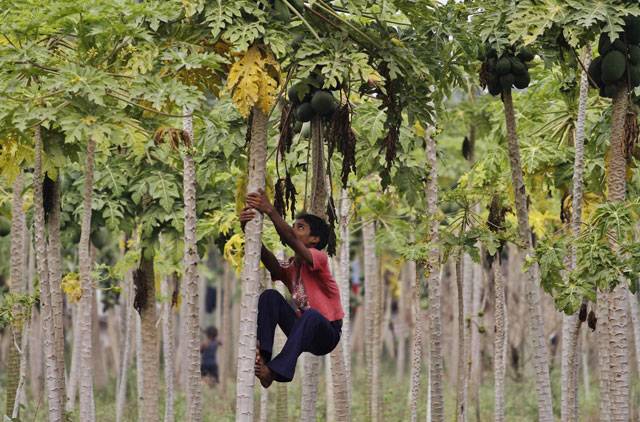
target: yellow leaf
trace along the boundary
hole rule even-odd
[[[424,127],[420,124],[420,122],[416,120],[414,127],[415,132],[418,137],[424,137],[425,135],[425,131]]]
[[[270,52],[263,53],[257,46],[252,46],[244,55],[231,66],[227,83],[227,88],[231,93],[232,98],[242,116],[247,117],[252,107],[257,106],[267,114],[275,103],[279,82],[279,64]]]
[[[401,47],[404,47],[404,43],[400,40],[398,38],[393,37],[392,36],[391,41],[395,46]]]
[[[67,295],[68,299],[71,303],[78,303],[82,295],[82,290],[80,281],[78,273],[72,272],[67,274],[66,274],[62,280],[61,285],[63,292]]]

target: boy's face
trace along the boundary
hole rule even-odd
[[[310,225],[303,219],[296,219],[292,226],[292,227],[297,238],[299,240],[307,247],[312,247],[316,245],[319,241],[319,237],[311,235]]]

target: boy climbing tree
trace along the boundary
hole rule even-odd
[[[290,382],[293,378],[298,357],[303,352],[309,352],[317,356],[329,354],[336,346],[340,340],[343,312],[338,286],[329,269],[328,256],[321,250],[326,247],[329,236],[329,227],[323,219],[312,214],[299,214],[293,225],[289,226],[272,205],[262,189],[247,196],[247,207],[239,214],[243,230],[246,223],[253,219],[256,211],[268,216],[273,223],[282,241],[294,250],[295,256],[284,262],[278,261],[272,252],[263,245],[261,251],[261,260],[271,275],[272,279],[282,281],[291,293],[294,304],[294,309],[280,293],[272,289],[266,290],[260,295],[258,305],[257,342],[255,372],[263,387],[268,388],[273,381]],[[280,327],[288,338],[280,354],[272,358],[273,343],[276,325]]]

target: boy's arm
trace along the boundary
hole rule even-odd
[[[283,280],[283,270],[278,260],[272,252],[267,248],[263,244],[261,248],[261,260],[262,262],[270,273],[273,279]]]
[[[284,220],[269,201],[264,191],[260,189],[258,192],[250,193],[247,198],[247,204],[253,208],[269,216],[275,227],[282,241],[293,249],[297,256],[301,258],[310,265],[313,265],[313,258],[311,253],[307,247],[296,237],[292,227],[288,224]]]
[[[279,262],[272,252],[270,251],[262,244],[261,251],[261,260],[274,279],[283,280],[283,270]],[[247,222],[252,220],[255,215],[255,211],[250,208],[246,207],[241,212],[239,217],[240,219],[242,230],[244,231]]]

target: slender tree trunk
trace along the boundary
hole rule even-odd
[[[363,234],[365,278],[365,343],[365,353],[367,357],[368,413],[367,411],[368,420],[375,421],[380,420],[379,398],[380,392],[380,368],[379,364],[380,318],[380,296],[379,292],[380,286],[378,270],[378,261],[376,253],[375,221],[366,221],[363,226]]]
[[[534,263],[526,272],[527,279],[525,283],[529,317],[529,336],[532,344],[533,360],[536,376],[536,388],[538,403],[539,420],[545,422],[554,420],[552,406],[551,386],[549,372],[549,360],[544,331],[540,301],[540,276],[538,266]],[[515,112],[510,88],[502,93],[508,137],[509,155],[511,167],[512,183],[514,187],[516,211],[518,222],[519,235],[524,247],[524,251],[527,256],[533,256],[531,229],[529,223],[526,188],[524,181],[517,135]]]
[[[30,383],[31,395],[40,402],[42,398],[43,370],[43,358],[41,329],[42,325],[42,315],[38,309],[34,308],[31,315],[30,328],[31,327],[28,353],[29,357],[30,379]],[[27,247],[28,255],[28,270],[27,268],[29,295],[32,295],[36,293],[35,279],[36,275],[35,250],[30,234]]]
[[[71,413],[75,408],[76,399],[79,382],[79,375],[80,357],[81,351],[80,346],[79,321],[79,304],[74,304],[72,308],[72,331],[73,335],[72,342],[72,353],[67,392],[66,411]]]
[[[133,297],[132,274],[129,270],[125,276],[124,294],[122,301],[125,311],[124,331],[123,342],[124,340],[120,371],[118,377],[116,399],[116,422],[122,422],[123,420],[127,394],[127,385],[128,373],[130,366],[132,347],[132,338],[134,319]]]
[[[136,384],[137,406],[138,420],[143,420],[143,413],[144,409],[143,405],[144,399],[144,380],[143,357],[144,350],[143,347],[141,320],[140,316],[137,312],[135,316],[136,326]],[[134,302],[135,304],[135,297]]]
[[[173,364],[175,351],[173,317],[173,303],[172,299],[176,285],[176,278],[175,274],[164,278],[161,285],[161,293],[163,298],[162,307],[162,317],[164,368],[166,391],[165,409],[164,422],[172,422],[175,420],[174,407],[175,396],[174,369]]]
[[[66,396],[65,389],[65,379],[66,373],[65,369],[64,350],[65,345],[64,336],[63,315],[64,309],[61,286],[62,276],[62,262],[60,232],[61,202],[60,182],[59,178],[53,184],[53,195],[52,208],[49,212],[48,224],[48,234],[49,240],[48,247],[49,281],[51,297],[51,305],[53,324],[54,348],[56,359],[57,379],[58,377],[60,388],[60,403],[63,403]]]
[[[140,405],[142,422],[155,422],[159,420],[158,408],[159,386],[159,365],[158,334],[157,325],[158,319],[156,305],[155,280],[153,256],[144,256],[150,252],[143,248],[141,261],[134,277],[136,288],[136,295],[134,305],[137,309],[140,316],[141,348],[141,358],[142,370],[142,392]]]
[[[58,377],[57,360],[55,353],[55,340],[53,330],[53,322],[51,296],[51,290],[49,280],[49,266],[47,256],[45,225],[45,214],[43,200],[43,186],[42,157],[43,147],[41,129],[37,127],[35,133],[35,149],[34,180],[33,184],[34,190],[34,222],[36,263],[40,284],[40,296],[42,323],[42,337],[44,341],[45,369],[45,386],[47,390],[49,422],[62,421],[64,410],[61,400],[61,385]]]
[[[630,417],[630,382],[628,332],[628,289],[625,282],[621,280],[617,287],[608,296],[609,324],[609,338],[608,349],[610,368],[610,383],[611,403],[610,412],[612,421],[628,421]],[[625,200],[626,194],[626,173],[625,130],[624,126],[628,105],[628,91],[626,87],[619,89],[613,101],[613,108],[611,120],[611,139],[608,154],[609,161],[607,167],[606,177],[607,183],[607,201],[612,202],[620,202]],[[613,247],[617,248],[617,239],[613,239]]]
[[[197,268],[199,260],[197,249],[196,222],[196,171],[193,153],[195,146],[192,117],[185,117],[184,122],[184,130],[188,132],[192,145],[187,148],[183,155],[184,173],[183,182],[185,214],[184,243],[184,283],[186,307],[187,355],[188,362],[187,367],[187,422],[200,422],[202,418],[200,355],[199,283]],[[185,109],[185,116],[190,111]]]
[[[11,245],[9,291],[13,294],[25,294],[25,270],[26,266],[24,260],[26,218],[23,208],[23,201],[22,197],[24,185],[24,176],[20,171],[13,184],[11,231]],[[6,406],[5,415],[12,416],[14,407],[14,403],[20,399],[17,392],[20,381],[20,375],[21,361],[25,360],[24,346],[21,349],[23,327],[27,322],[18,316],[17,323],[11,325],[7,331],[10,337],[6,371]],[[14,315],[21,315],[26,311],[17,305],[13,310]]]
[[[507,343],[507,334],[505,321],[506,311],[505,284],[500,261],[500,253],[498,252],[492,261],[491,267],[494,279],[495,309],[494,313],[495,323],[494,352],[494,383],[495,403],[494,418],[495,422],[503,422],[505,419],[505,384],[506,362],[507,352],[506,347]]]
[[[80,419],[84,421],[93,422],[95,418],[93,383],[93,362],[94,354],[92,348],[92,314],[94,303],[92,272],[92,261],[90,251],[90,240],[92,209],[92,200],[94,168],[95,142],[92,138],[88,139],[85,166],[85,176],[83,194],[83,206],[79,252],[80,281],[82,288],[82,294],[79,304],[78,320],[80,343]]]
[[[221,326],[222,342],[220,350],[220,377],[221,389],[225,398],[227,391],[227,384],[231,374],[230,370],[233,341],[231,338],[231,328],[232,323],[231,319],[231,300],[233,295],[232,290],[232,270],[229,264],[225,262],[224,266],[222,304],[222,321]]]
[[[326,217],[326,209],[327,193],[326,180],[324,168],[324,153],[322,119],[320,116],[314,116],[310,122],[311,134],[312,179],[310,189],[310,206],[309,211],[313,214],[323,218]],[[320,358],[309,353],[303,353],[302,362],[304,377],[303,382],[301,404],[302,409],[301,420],[303,422],[315,421],[316,415],[316,406],[319,377]]]
[[[429,302],[430,366],[429,386],[430,390],[430,405],[431,417],[434,422],[444,422],[443,370],[442,341],[441,279],[440,273],[440,253],[438,245],[439,237],[438,230],[440,222],[436,217],[431,219],[429,231],[429,240],[432,246],[430,250],[426,268]],[[427,216],[438,216],[438,196],[436,142],[429,129],[426,136],[426,149],[427,161],[430,171],[426,186]]]
[[[640,293],[632,294],[630,291],[628,294],[628,298],[630,305],[630,311],[632,322],[632,327],[634,335],[635,347],[636,366],[637,372],[640,376],[640,306],[638,302]]]
[[[465,282],[465,274],[466,266],[464,262],[466,259],[463,253],[460,252],[456,258],[456,274],[457,296],[458,333],[457,370],[456,397],[457,422],[465,422],[467,419],[467,400],[468,390],[467,367],[467,358],[468,340],[466,324],[467,318],[466,306],[468,303],[465,299],[465,292],[467,285]]]
[[[596,329],[597,337],[598,362],[599,370],[600,406],[600,415],[599,420],[603,422],[609,422],[611,413],[611,390],[609,346],[609,311],[607,301],[607,294],[599,291],[597,297],[597,311],[598,321]]]
[[[341,193],[340,205],[339,228],[341,241],[339,251],[339,283],[341,298],[341,303],[343,304],[344,312],[341,341],[343,350],[346,376],[345,382],[346,382],[349,404],[351,401],[351,351],[351,326],[350,303],[350,276],[349,272],[350,264],[350,235],[349,226],[351,205],[347,190],[343,189]]]
[[[240,422],[249,422],[253,420],[254,408],[253,398],[254,382],[254,365],[256,353],[256,336],[258,291],[261,271],[259,271],[263,216],[257,212],[255,218],[246,225],[245,232],[245,251],[242,275],[242,282],[241,317],[238,338],[237,386],[236,397],[236,420]],[[257,107],[253,107],[252,118],[249,169],[247,192],[254,192],[265,187],[266,148],[267,144],[267,129],[268,117]]]
[[[401,290],[398,303],[398,311],[394,323],[394,330],[398,339],[398,350],[396,362],[396,378],[399,382],[404,378],[406,370],[406,359],[408,334],[412,326],[410,322],[412,301],[413,287],[411,283],[411,278],[408,273],[409,271],[409,262],[404,267],[401,278]]]
[[[91,317],[92,316],[92,342],[92,357],[93,365],[94,387],[94,402],[95,400],[95,389],[99,390],[104,389],[107,383],[107,372],[105,364],[105,354],[103,338],[98,309],[101,302],[100,295],[101,291],[97,289],[93,290]],[[92,245],[92,262],[96,262],[96,250]]]
[[[19,420],[19,412],[22,404],[26,405],[26,398],[24,389],[26,381],[27,363],[27,357],[26,352],[28,344],[28,332],[29,326],[28,321],[24,321],[22,328],[20,349],[18,350],[19,356],[19,371],[18,382],[16,388],[13,408],[10,415],[13,420]]]
[[[411,414],[410,418],[411,422],[416,422],[418,419],[418,399],[420,391],[420,382],[422,367],[423,341],[422,335],[423,329],[422,324],[420,300],[420,288],[417,273],[417,266],[415,261],[409,261],[406,266],[407,270],[406,278],[409,284],[411,293],[410,298],[410,303],[413,319],[412,326],[411,369],[409,405]]]
[[[485,302],[483,298],[484,284],[484,273],[481,264],[472,262],[472,301],[471,306],[472,322],[470,344],[471,371],[469,380],[471,393],[470,400],[474,403],[475,411],[476,421],[480,422],[480,400],[479,393],[483,371],[483,365],[481,353],[482,345],[481,347],[482,338],[478,327],[484,327],[484,316]],[[479,215],[481,211],[479,205],[475,212]],[[484,248],[480,248],[482,257],[484,254]]]
[[[581,324],[577,314],[572,315],[563,315],[562,354],[561,370],[562,376],[561,418],[563,422],[573,422],[577,420],[578,395],[578,337]],[[571,229],[573,238],[579,237],[581,229],[581,216],[583,192],[584,154],[585,125],[589,85],[587,72],[583,69],[581,76],[577,118],[574,145],[575,153],[573,177]],[[567,275],[576,268],[577,252],[574,241],[570,246],[569,265],[567,269]],[[582,60],[585,68],[589,67],[591,59],[591,50],[589,44],[584,48]]]

